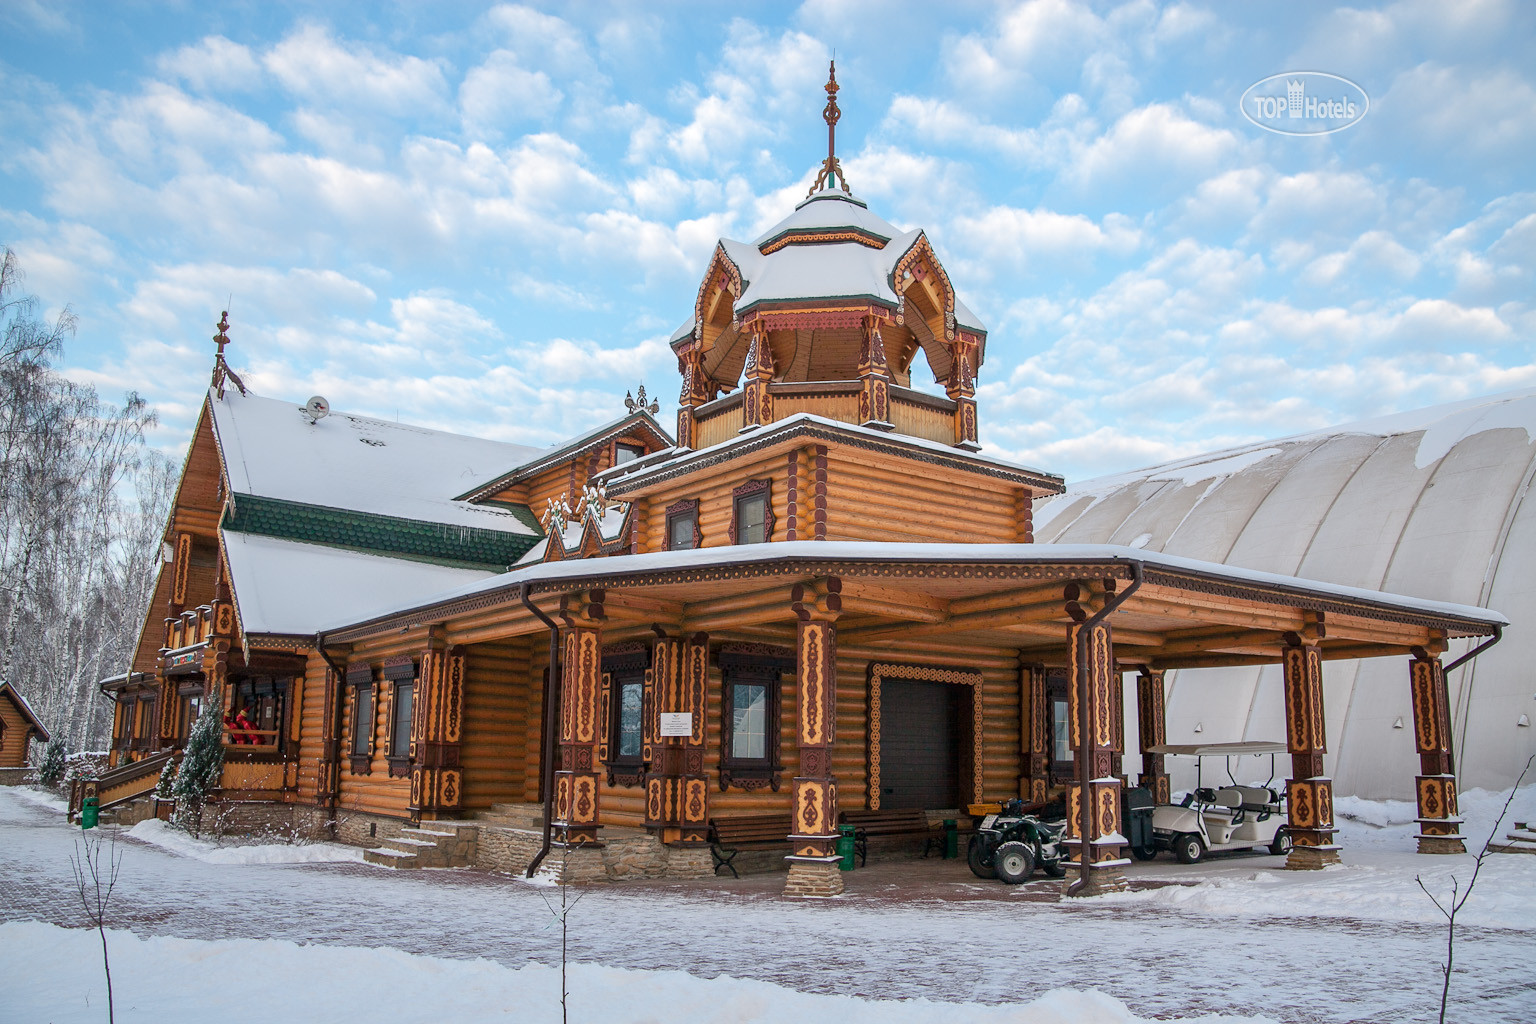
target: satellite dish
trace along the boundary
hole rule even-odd
[[[329,414],[330,410],[329,402],[324,397],[317,395],[308,399],[303,411],[313,424]]]

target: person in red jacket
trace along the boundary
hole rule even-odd
[[[254,727],[243,708],[235,715],[234,726],[238,730],[235,742],[243,744],[256,744],[258,740],[253,731]]]

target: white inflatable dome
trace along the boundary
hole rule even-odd
[[[1114,543],[1336,583],[1492,608],[1513,622],[1500,642],[1448,679],[1456,737],[1457,768],[1463,789],[1509,787],[1536,744],[1536,565],[1536,499],[1527,499],[1536,467],[1536,388],[1477,399],[1218,452],[1071,486],[1064,494],[1035,504],[1036,543]],[[1339,795],[1411,799],[1418,762],[1413,736],[1406,657],[1324,663],[1328,766]],[[1285,735],[1279,667],[1187,670],[1168,674],[1168,743],[1282,739]],[[1136,751],[1134,707],[1127,724],[1128,755]],[[1453,643],[1446,663],[1470,647],[1465,641]],[[1179,773],[1175,786],[1192,784]]]

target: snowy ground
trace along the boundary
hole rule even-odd
[[[1132,868],[1138,882],[1165,884],[1120,895],[1062,903],[1045,880],[1016,888],[977,881],[957,862],[880,863],[848,875],[849,894],[832,901],[789,901],[775,895],[783,877],[592,887],[571,915],[572,1020],[641,1021],[660,1019],[645,1007],[687,1006],[700,1022],[778,1021],[811,1014],[863,1021],[1122,1022],[1141,1020],[1399,1021],[1433,1019],[1445,934],[1413,874],[1440,891],[1471,873],[1471,859],[1413,856],[1409,807],[1342,803],[1346,865],[1320,873],[1281,872],[1269,857],[1225,858],[1191,869],[1162,860]],[[458,1019],[557,1020],[559,936],[536,886],[473,871],[393,872],[350,862],[273,863],[273,848],[166,847],[162,830],[121,830],[123,869],[110,935],[120,1020],[199,1020],[212,1008],[228,1021],[321,1018],[334,1021]],[[101,1020],[104,998],[96,934],[81,930],[67,862],[76,834],[53,808],[0,789],[0,971],[0,1021]],[[1491,857],[1461,918],[1450,1020],[1536,1021],[1536,856]],[[1479,840],[1502,800],[1472,792],[1462,802]],[[1536,788],[1522,793],[1513,818],[1536,819]],[[351,854],[299,846],[296,859]]]

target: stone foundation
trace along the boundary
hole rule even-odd
[[[481,825],[475,867],[485,870],[518,875],[523,874],[542,845],[542,832]]]
[[[1312,847],[1299,845],[1293,846],[1287,857],[1285,868],[1292,870],[1317,870],[1342,861],[1337,847]]]
[[[35,769],[29,766],[18,767],[0,768],[0,787],[7,786],[18,786],[30,784],[30,778]]]
[[[1124,865],[1113,865],[1090,868],[1087,884],[1074,889],[1081,877],[1079,867],[1075,865],[1068,865],[1068,873],[1062,883],[1063,896],[1082,897],[1096,896],[1107,893],[1126,891],[1128,885],[1124,872]]]
[[[1448,854],[1462,854],[1467,852],[1463,837],[1456,835],[1443,835],[1439,836],[1421,835],[1417,837],[1417,852],[1421,854],[1443,855]]]
[[[844,885],[837,858],[807,858],[791,857],[789,862],[788,874],[783,892],[785,896],[806,897],[830,897],[842,894]]]
[[[298,804],[291,805],[295,830],[305,832],[309,838],[365,847],[377,847],[384,838],[400,838],[404,829],[413,827],[408,819],[369,814],[341,809],[331,810]]]

